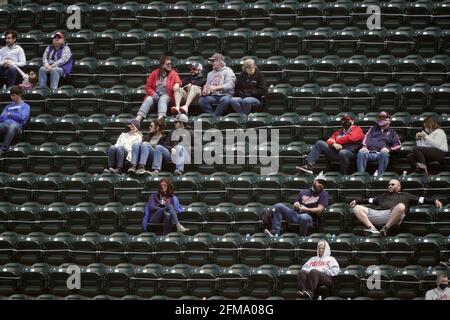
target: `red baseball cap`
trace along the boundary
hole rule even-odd
[[[54,38],[58,36],[64,39],[65,38],[64,33],[65,32],[57,32],[53,35],[53,39]]]
[[[354,119],[351,115],[347,114],[345,114],[341,117],[341,121],[354,121]]]

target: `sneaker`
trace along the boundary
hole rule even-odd
[[[132,174],[136,173],[136,165],[131,165],[127,172],[130,174]]]
[[[157,176],[159,173],[159,171],[157,170],[152,170],[154,171],[150,172],[150,175],[153,176]]]
[[[171,114],[175,115],[180,113],[180,112],[179,108],[178,108],[174,106],[170,108]]]
[[[136,174],[141,175],[145,173],[145,167],[143,165],[139,165],[136,170]]]
[[[379,232],[375,227],[371,226],[373,227],[364,230],[364,232],[370,235],[373,235],[380,234],[380,230]]]
[[[417,163],[417,167],[420,171],[421,173],[425,173],[425,175],[429,175],[428,170],[426,165],[422,163]]]
[[[104,169],[103,173],[105,174],[109,174],[110,173],[110,169]]]
[[[188,108],[185,106],[181,106],[183,107],[180,107],[179,111],[184,114],[188,115]]]
[[[389,230],[385,225],[380,231],[381,236],[386,237],[388,233]]]
[[[311,300],[313,299],[313,295],[311,291],[304,291],[304,296]]]
[[[302,166],[296,166],[296,169],[303,171],[309,174],[313,174],[313,166],[309,163],[306,164]]]
[[[297,291],[297,297],[301,299],[304,299],[305,297],[305,291]]]
[[[265,229],[264,232],[267,236],[272,237],[273,237],[272,233],[267,229]]]
[[[174,173],[175,176],[179,176],[183,175],[183,172],[179,170],[175,170]]]
[[[117,175],[121,175],[122,173],[122,169],[120,168],[115,168],[117,169],[112,168],[111,167],[110,172]]]

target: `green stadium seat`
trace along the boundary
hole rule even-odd
[[[89,116],[98,112],[99,100],[103,90],[102,88],[96,85],[88,85],[81,89],[76,89],[73,95],[73,111],[80,115],[85,117]],[[83,121],[80,125],[84,125]]]
[[[144,35],[145,46],[144,51],[149,58],[154,59],[159,59],[161,55],[166,55],[169,51],[169,37],[172,32],[168,29],[163,28],[148,32]]]
[[[381,237],[377,235],[375,236],[365,237],[361,237],[358,243],[355,244],[355,252],[354,259],[355,263],[366,266],[373,265],[378,265],[382,264],[383,259],[384,251],[385,238],[381,238]]]
[[[268,254],[265,248],[269,247],[268,242],[264,233],[256,233],[251,236],[249,235],[245,236],[241,244],[240,251],[240,262],[249,266],[256,267],[268,260]]]
[[[216,11],[218,7],[218,3],[215,1],[205,1],[201,3],[192,3],[192,6],[190,12],[191,19],[190,23],[192,27],[200,31],[206,31],[214,28],[216,19]]]
[[[72,105],[71,98],[75,90],[73,86],[62,86],[57,89],[51,90],[48,92],[47,99],[47,109],[52,115],[57,116],[63,116],[68,113],[72,113]]]
[[[260,30],[264,28],[269,26],[271,19],[269,14],[272,6],[272,2],[267,0],[260,0],[253,3],[247,3],[243,10],[244,21],[243,19],[244,26],[248,27],[254,30]]]
[[[136,16],[138,25],[146,31],[151,31],[155,30],[161,26],[162,22],[162,13],[165,6],[164,2],[156,1],[151,3],[139,4],[136,12]]]
[[[135,270],[134,276],[131,280],[131,287],[136,295],[146,298],[150,298],[157,295],[159,292],[159,280],[157,280],[161,277],[163,270],[160,264],[148,264],[143,267],[137,267]]]
[[[413,3],[408,3],[405,8],[405,18],[404,23],[409,25],[416,29],[425,28],[432,24],[431,22],[432,20],[431,14],[432,12],[433,2],[426,0],[420,0]]]
[[[128,295],[131,291],[130,287],[131,277],[133,277],[135,269],[133,265],[124,263],[116,265],[115,267],[107,267],[105,275],[105,285],[104,289],[106,294],[115,297],[122,297]]]
[[[183,262],[190,265],[195,266],[200,266],[208,264],[212,255],[212,251],[208,250],[213,240],[213,237],[211,233],[205,233],[201,232],[187,238],[184,245],[184,249]]]
[[[252,268],[249,278],[248,294],[255,298],[260,299],[266,299],[275,294],[276,280],[280,269],[275,266],[265,264],[256,268]]]
[[[110,202],[103,206],[97,206],[94,213],[94,227],[96,231],[102,234],[111,234],[121,229],[121,217],[123,213],[123,207],[122,203],[118,202]]]
[[[313,83],[309,83],[311,84],[306,84],[301,87],[297,87],[293,89],[292,93],[292,97],[289,98],[289,102],[291,111],[298,113],[300,115],[304,116],[316,111],[317,111],[317,98],[319,94],[320,88],[319,84]],[[304,140],[307,144],[308,142]]]
[[[40,42],[42,35],[42,31],[38,30],[28,29],[23,31],[27,33],[19,33],[17,38],[17,42],[23,49],[26,53],[27,61],[29,62],[35,58],[39,58],[42,62],[42,54],[40,50],[40,46],[41,42]],[[3,18],[2,21],[6,21]],[[35,68],[38,69],[40,68]]]
[[[82,202],[77,205],[69,207],[66,213],[66,218],[67,222],[66,230],[76,235],[80,235],[87,232],[91,231],[93,223],[95,206],[94,204],[86,202]]]
[[[353,263],[354,249],[358,241],[357,237],[352,233],[341,233],[335,238],[330,241],[330,247],[334,258],[338,261],[340,268],[345,267]]]
[[[267,59],[259,59],[258,64],[260,70],[264,75],[267,85],[274,85],[282,81],[286,60],[283,56],[272,56]]]
[[[165,295],[172,298],[179,298],[183,296],[188,294],[189,290],[188,280],[190,277],[191,271],[191,267],[186,264],[177,264],[170,267],[164,268],[162,273],[160,282],[161,284],[160,290],[161,294]]]
[[[36,177],[34,173],[26,172],[20,174],[16,176],[10,176],[5,184],[7,186],[5,195],[5,199],[10,202],[18,204],[22,204],[28,201],[32,201],[33,197],[33,192],[32,185]],[[21,188],[20,192],[16,191]]]
[[[198,195],[198,200],[206,203],[209,205],[216,205],[223,201],[223,199],[226,199],[227,189],[226,191],[226,186],[230,178],[228,174],[224,172],[216,172],[209,176],[204,176],[200,178],[200,189]]]
[[[319,98],[317,102],[317,110],[323,112],[327,114],[336,114],[346,109],[347,92],[348,90],[345,84],[334,83],[327,87],[321,88],[318,94]]]
[[[0,255],[0,263],[3,265],[15,260],[16,253],[15,248],[16,243],[19,236],[14,232],[9,231],[5,231],[0,234],[0,249],[1,247]],[[1,217],[3,221],[8,220],[7,213],[2,213]],[[0,293],[3,295],[2,289],[3,285],[2,283],[0,286]],[[6,228],[6,223],[1,223],[4,224]]]
[[[39,176],[34,180],[33,185],[33,189],[35,190],[34,195],[34,200],[42,204],[48,204],[59,201],[59,192],[60,183],[63,177],[61,173],[57,172],[53,172],[45,176]]]
[[[87,184],[90,179],[89,174],[80,172],[75,174],[71,176],[66,176],[61,180],[60,200],[65,203],[74,205],[84,201],[87,199]]]
[[[27,32],[31,30],[36,29],[36,25],[37,13],[40,7],[37,3],[28,3],[24,5],[17,8],[14,13],[14,28],[19,32]]]
[[[141,56],[143,54],[144,42],[143,40],[145,32],[143,29],[131,29],[131,30],[124,32],[119,33],[116,39],[115,48],[115,55],[119,56],[124,59],[132,59],[137,56]]]
[[[225,31],[223,35],[224,42],[223,43],[222,51],[227,53],[228,56],[232,58],[241,58],[249,54],[250,44],[250,40],[251,30],[247,28],[239,28],[233,31]]]
[[[399,0],[401,1],[395,1],[380,3],[380,7],[381,13],[383,17],[382,24],[385,27],[389,29],[394,29],[400,27],[404,24],[404,19],[405,9],[407,2]]]
[[[85,154],[84,163],[84,171],[93,173],[97,173],[102,172],[107,165],[107,152],[111,144],[108,142],[100,142],[93,146],[89,146]]]
[[[319,58],[329,53],[330,51],[330,39],[332,35],[332,29],[328,27],[319,27],[316,29],[307,31],[303,40],[303,53],[308,54],[315,58]],[[323,19],[313,18],[311,20],[314,25],[317,23],[322,24],[320,21]],[[300,19],[300,21],[305,21],[308,19]]]
[[[422,288],[421,280],[423,273],[422,267],[415,265],[411,265],[397,270],[393,278],[392,293],[395,297],[402,299],[411,299],[420,296],[424,295]]]
[[[415,55],[409,55],[404,58],[397,59],[395,70],[394,81],[399,83],[403,85],[413,85],[418,82],[420,82],[422,66],[423,65],[423,61],[422,57]]]
[[[53,236],[49,236],[44,239],[41,245],[42,251],[43,260],[47,263],[51,265],[57,265],[65,263],[69,261],[71,257],[70,250],[70,245],[73,239],[73,235],[69,233],[65,232],[61,232]]]
[[[386,33],[386,29],[383,28],[378,30],[361,30],[360,32],[357,52],[371,58],[374,58],[384,54],[386,49],[385,46],[385,42],[387,34]]]
[[[217,289],[218,278],[220,278],[222,272],[219,266],[214,264],[205,264],[201,267],[197,268],[192,268],[190,278],[189,292],[194,296],[201,298],[205,297],[209,298],[213,297],[216,293]]]
[[[93,39],[95,51],[95,57],[98,59],[106,59],[114,55],[115,45],[116,39],[118,36],[117,30],[112,29],[108,29],[101,32],[97,32],[93,35]]]
[[[242,207],[238,207],[234,215],[235,220],[235,224],[234,231],[243,234],[253,234],[257,232],[261,231],[261,215],[264,208],[261,203],[255,203],[251,202]]]
[[[99,262],[103,263],[107,265],[118,265],[122,263],[126,262],[126,251],[128,239],[128,234],[121,232],[116,232],[112,231],[110,235],[102,236],[99,240],[98,244],[100,252],[99,253]]]
[[[442,84],[441,86],[436,86],[432,88],[432,90],[430,100],[430,104],[432,107],[432,111],[439,113],[446,113],[445,103],[450,96],[450,85],[446,84]]]
[[[129,206],[125,206],[122,217],[122,230],[126,232],[131,235],[138,235],[142,230],[142,221],[144,210],[146,203],[144,202],[138,202],[133,205]]]
[[[446,20],[446,14],[447,16],[450,12],[449,7],[450,9],[449,1],[444,1],[440,2],[434,3],[434,7],[432,9],[433,21],[434,25],[435,25],[442,28],[443,29],[449,29],[450,25],[447,18]]]
[[[115,5],[111,8],[110,19],[110,23],[111,27],[120,31],[127,31],[136,27],[137,23],[137,19],[136,14],[137,16],[138,2],[126,2],[126,3]]]
[[[414,50],[416,54],[420,55],[425,58],[431,57],[435,55],[441,48],[441,41],[442,33],[440,28],[436,27],[428,27],[422,30],[416,30],[413,35],[414,46]]]
[[[305,30],[302,28],[293,28],[283,31],[279,31],[277,35],[278,44],[277,45],[277,53],[287,58],[291,58],[292,59],[298,56],[299,52],[302,52],[302,40],[305,35]],[[279,20],[283,18],[288,19],[295,19],[295,15],[285,17],[281,16],[273,16],[272,21]],[[281,25],[277,25],[278,28],[281,29]],[[274,4],[275,6],[279,4]]]
[[[388,30],[386,36],[386,52],[398,58],[403,57],[411,53],[414,44],[412,38],[414,34],[414,29],[410,27],[406,26],[400,26],[399,28],[392,30]]]
[[[446,82],[448,78],[447,74],[448,66],[450,63],[450,58],[446,55],[436,55],[431,58],[427,58],[423,60],[422,71],[422,80],[432,86],[440,85]]]
[[[282,187],[286,177],[282,174],[276,174],[272,175],[266,175],[268,176],[261,175],[255,179],[255,196],[254,198],[256,202],[260,202],[264,204],[272,204],[277,203],[282,201]]]
[[[93,176],[89,184],[89,189],[88,200],[97,204],[105,204],[115,197],[114,185],[118,181],[118,177],[115,175],[104,175],[100,176]]]
[[[442,234],[430,233],[423,237],[417,238],[416,249],[416,255],[414,263],[424,266],[434,266],[439,265],[440,261],[444,260],[441,252],[444,250],[445,238]]]
[[[121,84],[121,76],[120,71],[123,63],[123,59],[119,57],[110,57],[103,61],[98,61],[95,72],[96,74],[95,78],[94,83],[104,88],[110,88],[116,85]]]
[[[323,1],[317,0],[312,0],[314,1],[300,3],[298,10],[298,19],[297,24],[302,27],[306,29],[313,29],[317,28],[322,27],[325,23],[323,16],[324,16],[325,4]]]
[[[36,263],[32,265],[25,267],[21,276],[21,283],[20,281],[21,292],[26,295],[35,296],[46,292],[48,288],[48,279],[47,275],[50,269],[49,265],[45,263]]]
[[[359,265],[350,265],[345,268],[341,268],[340,272],[334,279],[334,285],[333,292],[341,297],[350,298],[354,298],[360,295],[363,286],[360,279],[365,277],[365,268]]]
[[[415,237],[411,234],[405,233],[401,233],[394,237],[387,237],[385,247],[387,252],[384,257],[385,264],[396,266],[405,266],[412,263],[415,256],[415,252],[416,248],[415,243]]]
[[[222,28],[226,30],[235,30],[242,26],[242,18],[244,18],[244,12],[245,4],[239,1],[227,3],[220,3],[216,11],[216,26]]]
[[[52,125],[50,128],[51,131],[53,131],[52,140],[56,143],[60,145],[66,145],[70,144],[76,140],[77,136],[77,128],[80,122],[80,118],[78,114],[65,113],[62,117],[54,117]]]
[[[145,56],[132,57],[134,58],[131,60],[124,60],[120,71],[122,75],[122,80],[123,84],[129,87],[138,87],[143,84],[146,80],[146,76],[148,72],[148,68],[150,64],[150,59]],[[141,102],[144,100],[142,98]]]
[[[180,31],[189,25],[189,11],[192,4],[188,1],[180,1],[175,4],[167,4],[164,9],[163,16],[163,22],[164,26],[173,31]]]
[[[8,30],[12,28],[13,27],[15,14],[16,9],[14,5],[10,4],[3,4],[0,8],[0,19],[1,23],[0,24],[0,28],[3,30]]]
[[[181,249],[187,237],[182,234],[173,232],[165,236],[161,236],[157,237],[154,248],[155,251],[154,262],[169,266],[170,265],[174,265],[182,262],[182,254]]]
[[[94,34],[91,30],[83,29],[76,32],[71,32],[65,34],[66,43],[70,46],[71,52],[75,62],[84,58],[92,56],[94,51],[93,40]],[[71,74],[75,73],[73,70]],[[80,10],[83,12],[83,9]]]
[[[300,242],[300,238],[297,233],[284,233],[279,237],[270,240],[272,241],[269,244],[270,248],[269,255],[269,260],[271,264],[284,267],[287,267],[298,264],[298,256],[299,256],[297,248]],[[279,290],[283,290],[284,287],[279,286]]]
[[[278,32],[276,28],[266,28],[259,31],[254,31],[250,40],[250,49],[249,54],[257,56],[259,58],[268,58],[276,53],[276,40]]]
[[[218,290],[218,294],[223,296],[227,298],[238,299],[236,298],[244,296],[247,292],[248,277],[250,276],[250,270],[247,265],[239,264],[234,264],[229,267],[222,269],[222,278],[220,282]]]
[[[84,266],[88,265],[92,263],[98,262],[99,248],[99,242],[101,235],[95,232],[88,232],[82,235],[74,237],[70,244],[71,254],[71,261],[79,265]],[[75,233],[72,230],[71,233]]]
[[[80,276],[81,280],[80,289],[76,290],[82,295],[87,297],[92,298],[98,295],[103,294],[105,285],[105,280],[104,280],[107,269],[105,265],[98,263],[90,263],[89,265],[81,268],[81,272]]]
[[[205,215],[206,221],[206,231],[211,233],[215,235],[222,235],[228,232],[233,232],[234,216],[236,209],[235,204],[227,202],[223,202],[216,206],[209,206],[209,212]]]
[[[359,55],[354,55],[349,58],[342,59],[338,67],[338,74],[339,80],[343,82],[347,85],[357,86],[365,81],[365,73],[366,67],[368,60],[365,56]],[[353,111],[353,109],[348,108],[348,109]],[[348,89],[351,90],[351,88]]]
[[[352,1],[348,0],[340,0],[333,3],[327,3],[324,8],[323,12],[326,17],[325,20],[325,24],[330,27],[334,29],[342,29],[350,25],[351,17],[350,13],[352,8]]]
[[[367,65],[367,81],[375,85],[381,86],[386,85],[391,82],[392,82],[394,69],[395,61],[394,57],[390,55],[383,55],[376,58],[369,59]]]
[[[28,171],[28,160],[27,155],[31,152],[32,148],[31,144],[27,142],[21,142],[14,145],[6,152],[1,164],[2,166],[2,170],[6,172],[17,174]]]
[[[4,264],[0,270],[0,277],[1,275],[0,284],[0,295],[5,296],[11,295],[19,291],[21,281],[20,280],[24,270],[24,267],[18,263],[9,262]]]
[[[293,27],[297,24],[297,13],[299,5],[299,1],[287,0],[289,1],[277,2],[273,2],[271,7],[269,13],[271,17],[271,26],[277,26],[278,29],[282,30],[286,30]]]
[[[15,260],[20,263],[27,265],[31,265],[38,262],[42,261],[41,246],[45,238],[45,234],[38,232],[30,232],[32,233],[22,236],[18,236],[15,246],[16,252]]]
[[[398,111],[401,111],[401,104],[403,91],[403,87],[399,84],[395,83],[390,83],[382,87],[377,87],[375,94],[375,105],[377,106],[378,110],[382,110],[392,114]]]
[[[142,233],[136,236],[129,236],[127,246],[127,258],[126,256],[128,262],[133,264],[142,266],[152,262],[153,260],[153,254],[154,250],[153,245],[157,236],[153,233]]]
[[[434,216],[434,220],[435,224],[434,228],[435,232],[437,232],[443,235],[447,235],[449,234],[450,226],[450,210],[448,205],[446,205],[446,206],[439,210],[438,210]]]
[[[293,265],[288,267],[279,269],[279,273],[277,279],[277,286],[276,295],[281,298],[288,299],[295,299],[297,296],[297,274],[301,268],[301,267],[297,265]]]
[[[429,97],[431,92],[431,88],[428,84],[424,83],[416,83],[410,87],[405,87],[402,96],[402,100],[404,107],[405,111],[407,111],[411,114],[420,114],[421,112],[430,110],[431,106],[429,101]]]
[[[39,226],[40,231],[46,234],[55,234],[64,230],[65,226],[65,214],[67,210],[67,205],[62,202],[55,202],[51,204],[42,208],[38,214],[39,220],[40,221]],[[52,174],[56,177],[51,179],[57,179],[56,174]],[[50,178],[50,183],[53,183]]]
[[[111,15],[111,12],[113,8],[113,4],[110,2],[101,2],[103,3],[91,5],[88,12],[87,23],[91,28],[92,30],[97,31],[101,31],[110,28],[112,28],[110,19]]]
[[[39,7],[35,14],[35,18],[37,19],[39,27],[42,31],[47,32],[51,32],[61,28],[63,21],[63,16],[65,12],[63,4],[59,3],[53,3],[46,6]]]
[[[348,88],[347,95],[348,99],[346,103],[346,109],[354,113],[354,114],[363,113],[374,109],[375,97],[374,97],[376,88],[372,85],[363,83],[355,87]]]
[[[253,190],[255,185],[256,179],[256,174],[253,172],[242,172],[239,176],[235,176],[231,178],[227,185],[228,191],[228,200],[234,203],[243,205],[249,202],[254,201],[254,194]]]
[[[330,45],[330,50],[335,54],[342,58],[348,58],[352,56],[357,52],[357,48],[360,31],[358,28],[349,26],[344,28],[341,30],[336,30],[332,32],[332,38],[333,40]]]

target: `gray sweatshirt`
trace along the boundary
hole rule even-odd
[[[217,71],[213,70],[207,74],[207,79],[206,86],[223,86],[223,91],[218,91],[212,92],[212,95],[226,95],[233,96],[234,92],[236,77],[234,73],[231,68],[224,66],[221,70]]]
[[[446,288],[445,290],[441,290],[440,288],[436,288],[426,292],[425,300],[450,300],[450,288]]]
[[[0,65],[4,65],[2,64],[6,61],[4,60],[10,60],[16,66],[20,67],[25,65],[26,63],[26,59],[24,51],[22,47],[16,44],[11,47],[6,46],[0,49]]]
[[[441,129],[437,129],[432,132],[424,137],[423,139],[417,140],[416,144],[417,144],[418,147],[430,147],[439,149],[443,151],[444,152],[448,152],[448,148],[447,139],[445,132]]]

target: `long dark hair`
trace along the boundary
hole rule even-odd
[[[155,120],[151,121],[155,126],[158,132],[159,132],[163,135],[164,135],[165,129],[165,123],[163,119],[159,120]],[[150,141],[154,134],[150,133],[150,129],[149,127],[148,140],[149,141]]]
[[[423,124],[424,128],[428,128],[432,129],[433,132],[435,130],[441,127],[439,125],[438,123],[434,117],[430,116],[426,118],[425,119]]]
[[[161,186],[162,183],[166,183],[167,185],[167,191],[166,196],[168,197],[172,197],[173,195],[173,185],[170,179],[166,178],[162,178],[159,182],[158,189],[158,198],[161,198],[162,193]]]

